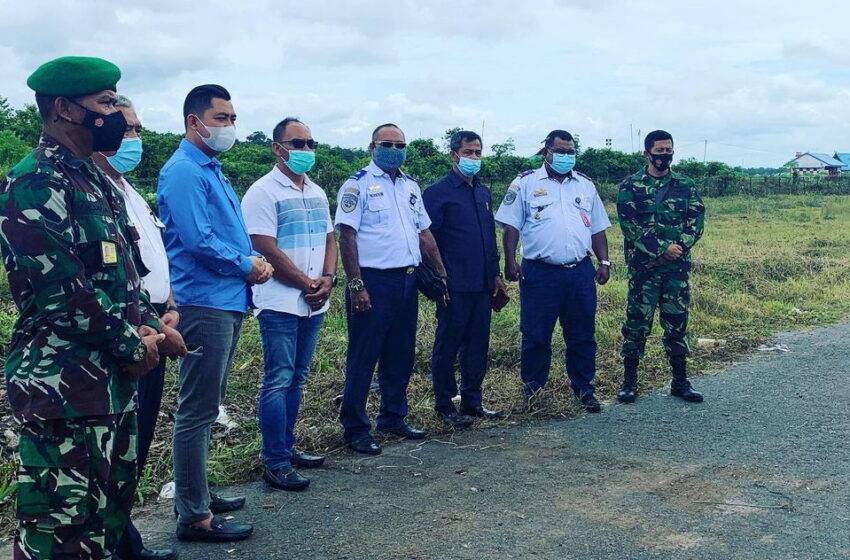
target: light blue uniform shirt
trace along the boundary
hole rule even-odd
[[[590,178],[573,170],[562,183],[549,176],[544,165],[540,169],[522,172],[511,184],[496,214],[496,221],[503,225],[509,225],[519,230],[523,259],[542,260],[550,264],[560,265],[573,264],[592,254],[591,236],[612,226],[603,204]]]
[[[372,161],[368,166],[350,177],[339,189],[335,219],[336,225],[348,225],[356,231],[360,267],[386,269],[420,265],[421,260],[419,245],[419,233],[429,228],[431,223],[423,204],[420,186],[411,176],[400,173],[396,181]]]
[[[170,265],[171,285],[176,304],[209,307],[222,310],[245,312],[251,304],[251,293],[245,277],[252,269],[251,255],[255,255],[243,219],[239,200],[231,185],[222,173],[220,161],[205,154],[191,143],[184,139],[160,172],[157,194],[158,211],[165,226],[164,239]]]

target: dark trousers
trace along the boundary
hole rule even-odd
[[[166,358],[162,356],[156,367],[149,372],[138,381],[138,396],[139,404],[137,412],[138,422],[137,454],[139,479],[141,479],[142,474],[154,435],[163,393]],[[118,555],[122,558],[131,558],[143,549],[142,538],[134,524],[129,520],[117,550]],[[165,311],[166,304],[152,304],[160,317]]]
[[[404,269],[383,270],[364,268],[361,272],[363,282],[370,297],[371,311],[351,314],[350,293],[346,292],[346,301],[348,328],[348,341],[345,382],[340,417],[346,441],[354,441],[370,434],[371,424],[366,412],[366,403],[373,374],[377,364],[381,401],[377,422],[379,428],[395,427],[402,423],[408,412],[407,388],[414,363],[418,300],[414,274]]]
[[[444,308],[437,307],[437,325],[431,363],[435,400],[435,409],[439,411],[451,411],[454,407],[451,399],[457,394],[458,389],[454,370],[455,360],[459,358],[461,378],[460,391],[463,407],[479,407],[482,403],[481,386],[486,373],[491,319],[490,292],[451,292],[449,304]]]
[[[551,340],[556,321],[560,322],[566,347],[565,358],[566,371],[573,391],[579,396],[594,391],[592,383],[595,373],[596,345],[595,336],[595,317],[597,301],[595,278],[595,270],[589,257],[574,268],[569,269],[531,260],[524,260],[522,264],[523,279],[520,288],[521,319],[520,326],[522,335],[521,356],[521,375],[527,395],[541,389],[547,382],[550,370],[552,349]]]

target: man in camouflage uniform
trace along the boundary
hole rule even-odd
[[[659,315],[664,334],[664,346],[672,368],[671,394],[690,402],[702,402],[703,396],[692,388],[687,378],[686,359],[689,349],[687,333],[688,309],[690,299],[689,274],[691,267],[690,251],[703,234],[704,222],[704,205],[691,179],[670,170],[673,153],[673,138],[668,132],[657,130],[646,135],[644,154],[648,161],[647,167],[624,180],[620,186],[617,202],[619,221],[624,237],[625,258],[628,269],[629,287],[626,319],[622,329],[624,340],[621,352],[624,360],[624,381],[617,399],[625,403],[635,402],[637,390],[637,367],[644,354],[646,339],[650,332],[656,307],[660,308]]]
[[[29,78],[43,122],[43,134],[38,147],[14,167],[0,186],[0,245],[11,292],[19,312],[5,366],[7,394],[15,419],[21,424],[16,514],[19,524],[14,546],[14,559],[110,558],[127,521],[136,485],[136,379],[158,363],[157,343],[165,343],[158,319],[143,289],[137,269],[138,255],[122,198],[89,159],[93,152],[118,149],[127,123],[114,106],[119,69],[104,59],[64,57],[42,65]]]

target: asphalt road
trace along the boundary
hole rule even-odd
[[[250,505],[236,518],[257,524],[252,540],[231,544],[178,543],[168,501],[138,520],[149,544],[178,547],[183,560],[214,558],[371,559],[782,559],[850,559],[850,457],[847,440],[850,429],[850,324],[779,336],[776,341],[789,347],[790,353],[759,353],[715,375],[698,378],[696,386],[706,394],[706,403],[692,406],[659,392],[641,397],[635,405],[609,405],[602,414],[529,426],[465,431],[450,439],[388,445],[377,459],[345,454],[332,457],[327,468],[310,472],[312,487],[304,493],[271,492],[261,482],[227,489],[226,495],[247,493]]]

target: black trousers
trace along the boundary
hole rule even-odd
[[[166,358],[162,356],[157,366],[138,381],[138,396],[139,402],[138,413],[138,449],[137,453],[139,474],[140,479],[143,471],[154,435],[163,393]],[[127,525],[123,536],[116,551],[121,558],[131,558],[140,552],[143,547],[141,535],[130,520]],[[165,311],[166,304],[154,304],[154,307],[160,317]]]

